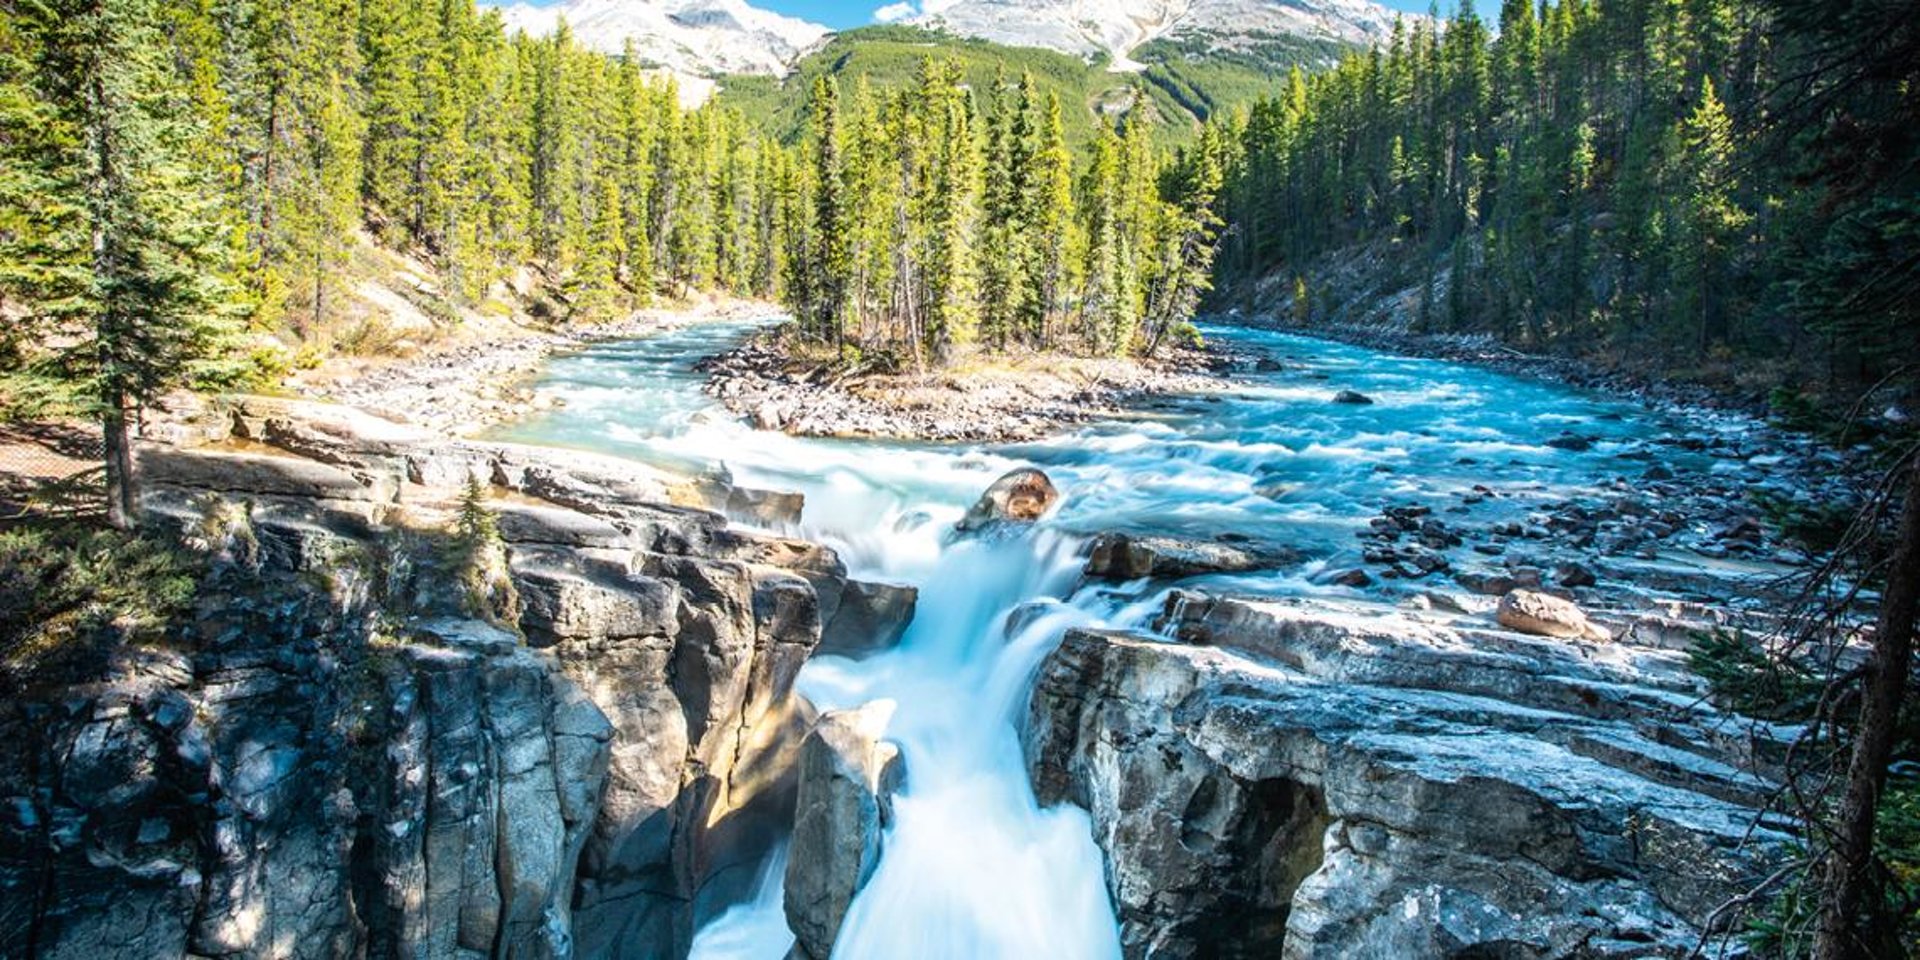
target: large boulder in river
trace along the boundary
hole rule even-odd
[[[1179,579],[1210,574],[1236,573],[1284,566],[1299,559],[1291,552],[1265,546],[1187,540],[1165,537],[1108,533],[1094,540],[1085,573],[1091,578],[1122,582],[1146,578]]]
[[[1537,636],[1568,638],[1583,638],[1602,641],[1612,639],[1610,634],[1590,621],[1579,606],[1570,601],[1548,594],[1524,590],[1513,590],[1502,597],[1496,611],[1496,621],[1509,629]]]
[[[916,587],[846,579],[827,587],[815,584],[821,597],[823,623],[821,643],[815,649],[815,655],[832,655],[859,658],[894,648],[910,625],[917,605],[918,593]]]
[[[897,748],[881,739],[895,706],[891,701],[878,701],[857,709],[824,713],[802,747],[799,765],[799,790],[786,876],[784,908],[801,956],[824,960],[831,955],[833,943],[853,899],[878,865],[883,830],[891,818],[891,796],[900,784],[903,770]]]
[[[1059,493],[1047,474],[1035,468],[1021,468],[1009,472],[993,483],[976,503],[956,525],[956,529],[962,532],[978,531],[998,522],[1033,522],[1045,515],[1058,501]]]

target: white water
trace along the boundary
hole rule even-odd
[[[1313,582],[1315,575],[1358,560],[1352,533],[1389,502],[1435,502],[1482,484],[1573,493],[1640,467],[1613,460],[1621,445],[1653,433],[1643,411],[1484,371],[1274,334],[1237,331],[1230,335],[1293,362],[1284,373],[1260,375],[1228,397],[1182,402],[1153,419],[1092,427],[1049,442],[987,448],[799,439],[751,430],[721,413],[702,392],[691,362],[722,347],[744,327],[713,325],[590,350],[555,362],[542,385],[566,406],[505,433],[507,439],[589,448],[688,469],[724,464],[741,484],[806,493],[803,535],[838,548],[857,577],[915,584],[922,591],[915,620],[897,650],[857,663],[829,657],[809,662],[800,675],[799,690],[826,710],[888,698],[899,704],[887,735],[900,745],[908,773],[880,865],[853,905],[836,945],[834,958],[1106,958],[1120,955],[1101,859],[1082,810],[1038,807],[1029,785],[1016,730],[1037,665],[1070,625],[1140,626],[1160,606],[1154,595],[1078,587],[1083,535],[1109,529],[1148,530],[1204,539],[1231,532],[1284,542],[1316,558],[1304,571],[1235,578],[1237,590],[1353,593]],[[1063,507],[1031,533],[1003,540],[947,542],[943,534],[993,478],[1023,463],[1045,468],[1064,492]],[[753,898],[703,928],[693,954],[703,960],[777,960],[789,949],[775,865]],[[1602,439],[1588,452],[1548,448],[1543,442],[1569,428]],[[1338,389],[1357,389],[1379,401],[1371,407],[1329,403]],[[1009,615],[1034,602],[1040,611],[1009,637]]]
[[[751,898],[730,908],[699,930],[691,948],[690,960],[726,960],[750,957],[782,958],[796,940],[788,928],[782,906],[783,878],[787,863],[787,849],[783,846],[774,851],[760,871]]]

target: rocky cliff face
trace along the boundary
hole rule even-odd
[[[1061,0],[922,0],[885,9],[910,17],[909,22],[1018,46],[1038,46],[1080,56],[1110,55],[1118,65],[1130,64],[1128,55],[1142,45],[1162,38],[1206,42],[1214,50],[1237,49],[1266,38],[1291,37],[1332,40],[1359,45],[1385,42],[1395,17],[1394,11],[1367,0]]]
[[[851,583],[831,552],[810,544],[738,532],[706,507],[758,510],[782,502],[708,482],[686,482],[615,461],[487,444],[444,442],[337,408],[257,402],[208,430],[142,451],[150,514],[217,555],[197,616],[166,648],[124,648],[101,675],[28,695],[0,706],[0,941],[26,955],[58,957],[303,956],[669,957],[683,955],[703,902],[726,895],[792,820],[794,759],[811,719],[790,691],[795,672],[824,635],[894,630],[912,599],[883,586]],[[467,588],[447,542],[456,487],[472,475],[491,486],[517,618]]]
[[[1786,838],[1758,814],[1770,785],[1754,775],[1785,734],[1707,708],[1677,654],[1624,643],[1522,636],[1484,622],[1397,609],[1230,600],[1175,593],[1162,625],[1176,639],[1073,631],[1043,667],[1025,732],[1030,765],[1041,801],[1082,803],[1093,815],[1128,956],[1634,957],[1687,955],[1718,904],[1750,887]]]

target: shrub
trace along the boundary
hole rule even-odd
[[[488,490],[477,477],[469,476],[455,524],[453,543],[457,568],[469,614],[503,627],[516,628],[520,613],[520,599],[509,572],[507,551],[499,532],[497,515],[486,506]]]
[[[200,561],[174,544],[152,536],[122,533],[77,522],[28,527],[0,533],[0,664],[17,679],[30,679],[45,673],[91,669],[117,644],[160,641],[190,608],[200,571]]]

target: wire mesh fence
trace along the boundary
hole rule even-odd
[[[28,514],[70,514],[95,508],[99,501],[103,443],[97,432],[71,423],[20,423],[0,423],[0,520],[15,519]]]

